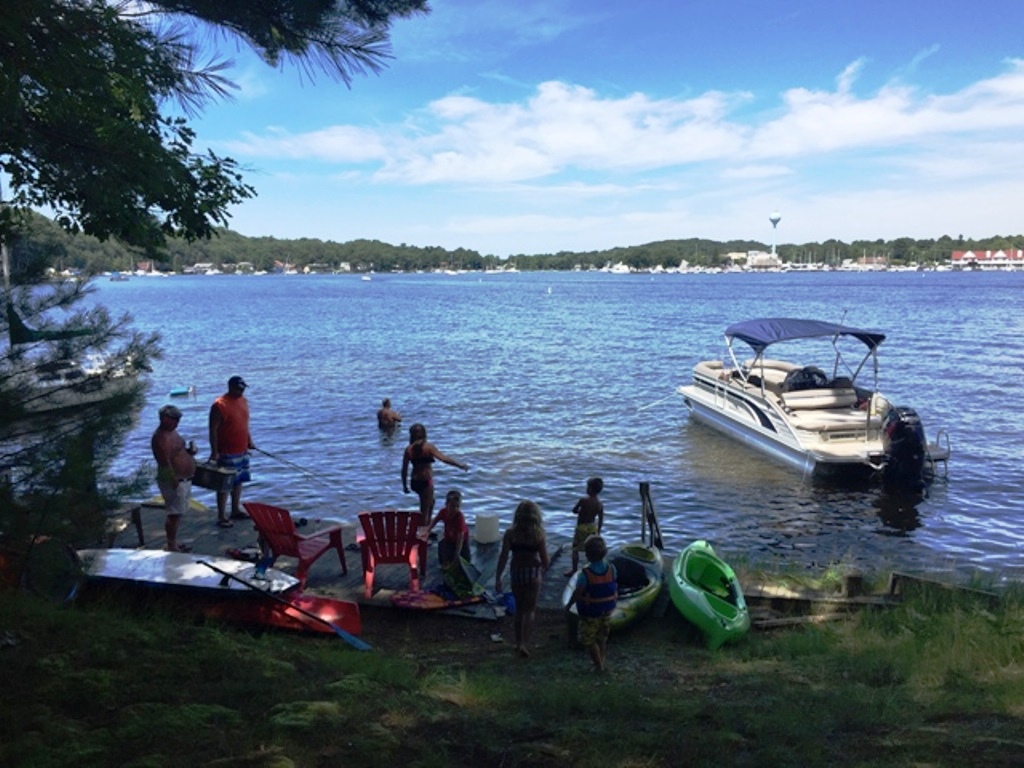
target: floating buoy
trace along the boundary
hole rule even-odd
[[[195,397],[196,391],[194,386],[178,387],[172,389],[169,394],[170,397],[182,397],[186,396]]]

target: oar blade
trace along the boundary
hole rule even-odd
[[[263,590],[257,585],[220,568],[205,560],[197,560],[198,563],[207,567],[222,575],[227,579],[233,580],[264,596],[285,606],[308,618],[321,623],[333,630],[336,635],[352,647],[361,651],[371,650],[373,646],[320,616],[304,609],[292,602],[272,593]]]

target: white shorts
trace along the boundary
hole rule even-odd
[[[170,481],[158,480],[158,487],[165,503],[165,507],[168,515],[182,515],[188,511],[192,480],[180,480],[175,487]]]

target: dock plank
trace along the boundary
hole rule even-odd
[[[357,602],[362,605],[392,608],[390,597],[394,592],[409,589],[407,567],[397,565],[378,566],[373,596],[366,598],[359,549],[356,543],[357,521],[342,521],[348,574],[342,576],[336,557],[324,556],[311,566],[305,592]],[[227,556],[228,550],[255,546],[258,540],[254,526],[248,520],[234,520],[233,528],[223,529],[215,526],[216,514],[212,510],[185,515],[179,527],[179,541],[188,545],[195,554]],[[140,539],[135,524],[137,518],[146,548],[161,549],[167,544],[163,528],[166,514],[159,507],[145,506],[133,517],[131,507],[126,508],[125,515],[129,516],[130,524],[122,527],[110,525],[109,546],[138,548]],[[550,534],[548,541],[552,564],[543,584],[539,608],[561,608],[561,596],[566,580],[562,575],[571,546],[571,538]],[[482,584],[492,593],[501,542],[480,543],[471,535],[470,549],[473,563],[480,572]],[[503,615],[503,610],[488,603],[440,611],[450,615],[493,620]],[[426,589],[441,580],[436,542],[432,541],[429,549],[425,585]],[[293,558],[281,557],[274,566],[293,574],[297,563]]]

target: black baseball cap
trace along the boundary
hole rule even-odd
[[[244,390],[248,386],[244,379],[240,376],[235,375],[231,377],[228,381],[228,389],[236,388]]]

